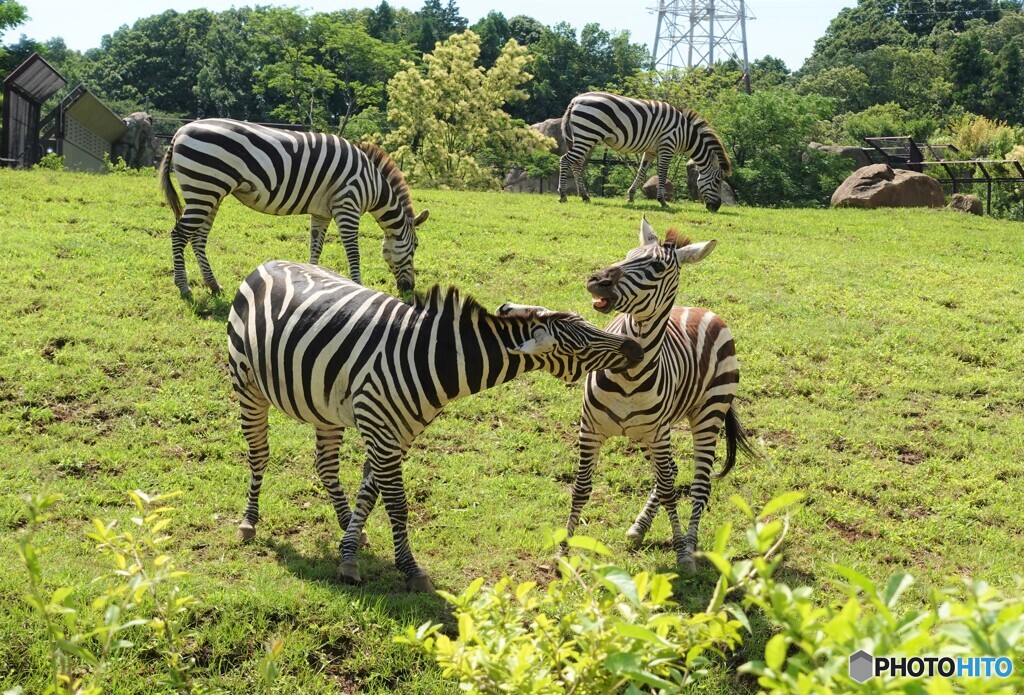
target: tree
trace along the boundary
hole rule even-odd
[[[1024,72],[1020,47],[1015,39],[1003,46],[995,58],[987,82],[988,103],[986,113],[991,117],[996,119],[1020,122],[1022,118],[1022,106],[1024,106]]]
[[[442,6],[440,0],[425,0],[423,7],[417,13],[420,25],[415,40],[417,47],[421,52],[426,53],[433,51],[436,43],[445,40],[452,35],[465,30],[468,25],[468,21],[460,15],[459,10],[454,0],[448,0],[447,6]]]
[[[796,85],[796,91],[803,95],[815,94],[822,95],[833,95],[836,100],[837,109],[840,113],[858,111],[870,105],[868,93],[870,87],[868,77],[859,69],[849,65],[838,67],[832,67],[806,76]]]
[[[896,0],[860,0],[858,6],[841,10],[831,22],[824,36],[816,40],[812,54],[800,71],[805,74],[850,63],[858,55],[883,45],[896,46],[912,46],[916,39],[895,17]]]
[[[501,12],[490,11],[485,17],[480,19],[472,28],[474,32],[480,36],[481,46],[480,62],[485,67],[492,67],[502,48],[512,36],[509,23]]]
[[[986,99],[985,86],[991,67],[991,55],[983,49],[979,33],[975,30],[960,35],[954,42],[945,56],[948,73],[953,86],[953,101],[972,113],[984,113]]]
[[[12,0],[0,0],[0,34],[25,22],[28,18],[27,10],[24,6]]]
[[[529,47],[540,39],[545,29],[544,25],[532,18],[524,15],[518,15],[509,19],[509,26],[511,37],[515,39],[520,45]]]
[[[382,41],[393,40],[396,27],[396,15],[394,9],[388,4],[386,0],[382,0],[379,6],[370,12],[367,22],[367,32],[374,38]]]
[[[506,103],[523,99],[527,94],[520,88],[532,77],[525,71],[530,59],[525,48],[509,39],[490,70],[478,65],[481,38],[472,31],[466,31],[438,44],[433,54],[424,55],[423,72],[409,61],[402,62],[405,69],[396,74],[388,84],[390,99],[388,117],[394,127],[384,142],[410,178],[459,187],[494,187],[497,182],[494,169],[488,171],[487,164],[502,169],[514,159],[552,146],[554,142],[521,123],[516,123],[504,109]],[[504,153],[505,162],[495,160],[495,153]]]

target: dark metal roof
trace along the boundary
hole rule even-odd
[[[5,88],[11,89],[20,93],[37,104],[41,104],[56,92],[67,84],[65,79],[37,53],[33,54],[6,77],[4,83]]]

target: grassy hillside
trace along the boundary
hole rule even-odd
[[[741,416],[764,457],[745,461],[715,487],[701,530],[705,544],[723,520],[741,521],[727,499],[738,493],[757,505],[788,489],[808,493],[788,541],[783,578],[829,589],[834,563],[848,564],[876,580],[907,570],[920,580],[905,600],[920,601],[949,575],[971,575],[1008,588],[1024,554],[1024,389],[1019,358],[1024,351],[1024,244],[1021,225],[939,211],[775,210],[732,208],[713,216],[696,204],[678,204],[665,213],[652,204],[608,200],[560,205],[551,197],[414,191],[415,210],[431,209],[417,256],[418,287],[455,283],[491,308],[506,300],[577,310],[600,324],[582,284],[589,272],[620,259],[635,245],[641,211],[660,233],[672,224],[698,240],[719,239],[715,253],[683,274],[678,303],[712,307],[733,328],[741,366]],[[256,542],[243,547],[234,539],[247,485],[246,453],[226,372],[225,317],[237,283],[262,260],[308,258],[307,218],[271,218],[227,201],[212,231],[208,253],[226,296],[210,297],[188,252],[196,305],[183,303],[172,283],[169,232],[173,218],[150,178],[0,170],[0,436],[4,451],[0,480],[0,686],[41,690],[47,666],[41,625],[21,599],[27,582],[13,543],[25,531],[24,494],[47,489],[65,497],[38,536],[47,586],[76,585],[76,602],[96,595],[88,583],[105,565],[83,536],[92,518],[128,519],[128,490],[183,491],[172,526],[174,556],[191,573],[183,587],[198,598],[187,647],[204,682],[239,693],[257,683],[256,664],[271,638],[285,638],[280,692],[452,692],[435,667],[390,639],[406,625],[445,617],[441,599],[404,594],[382,509],[369,519],[372,547],[360,555],[365,585],[355,590],[333,582],[340,531],[314,472],[312,429],[272,414],[272,455]],[[575,426],[582,392],[545,375],[532,376],[451,406],[415,445],[406,465],[412,547],[438,587],[457,592],[475,577],[544,578],[548,561],[537,529],[564,521],[574,463]],[[652,485],[640,453],[623,440],[606,445],[582,532],[603,540],[629,569],[670,570],[673,558],[664,514],[647,537],[655,543],[636,554],[625,549],[624,533]],[[114,665],[106,681],[111,693],[151,693],[158,664],[141,648]],[[361,241],[365,282],[391,292],[394,283],[380,256],[381,231],[366,216]],[[705,562],[695,578],[675,582],[684,608],[705,602],[716,575]],[[363,457],[353,432],[342,450],[344,484],[355,491]],[[746,687],[724,664],[706,686],[711,693]],[[344,257],[333,226],[322,264],[344,272]],[[675,434],[683,482],[691,475],[689,436],[684,429]],[[768,638],[763,632],[750,639],[753,650]]]

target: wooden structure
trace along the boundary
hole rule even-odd
[[[978,159],[964,160],[959,157],[959,151],[954,145],[932,145],[928,143],[917,143],[911,136],[889,137],[865,138],[871,147],[862,149],[869,155],[880,156],[883,162],[893,167],[922,172],[927,168],[941,167],[946,176],[933,176],[942,184],[951,185],[953,194],[959,192],[960,187],[984,184],[987,189],[986,212],[991,213],[992,184],[1024,183],[1024,167],[1018,160],[1006,160]],[[952,159],[945,158],[951,153]],[[925,152],[932,158],[926,158]]]
[[[33,54],[6,77],[3,84],[3,140],[0,144],[0,163],[10,166],[29,167],[39,162],[43,154],[40,138],[40,116],[43,103],[67,84],[66,80],[37,53]]]
[[[105,158],[109,157],[112,145],[128,131],[127,125],[83,85],[79,85],[49,114],[41,125],[44,139],[52,142],[55,152],[63,157],[65,168],[72,170],[100,172],[107,171]]]

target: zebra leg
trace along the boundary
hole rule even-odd
[[[319,260],[321,255],[324,242],[326,229],[330,221],[329,218],[320,217],[312,215],[310,221],[310,264],[319,264]]]
[[[567,202],[567,178],[569,167],[568,152],[560,157],[558,185],[559,202],[563,203]]]
[[[218,294],[223,290],[222,286],[218,283],[214,275],[205,251],[209,232],[212,222],[212,218],[200,227],[192,236],[192,247],[199,265],[204,282],[213,294]]]
[[[688,574],[695,574],[696,566],[691,551],[687,546],[676,508],[678,496],[674,485],[678,470],[672,455],[670,436],[668,430],[651,445],[652,458],[654,462],[656,489],[660,503],[668,515],[672,531],[672,542],[676,555],[678,568]]]
[[[592,490],[592,478],[600,450],[606,439],[604,435],[581,428],[579,440],[579,462],[573,485],[570,511],[566,524],[566,528],[569,536],[573,535],[583,508],[591,496]],[[558,552],[559,557],[568,550],[567,542],[563,542]]]
[[[368,545],[368,538],[364,529],[366,520],[373,509],[379,496],[379,490],[370,472],[370,462],[368,458],[364,464],[364,473],[356,499],[355,506],[339,547],[341,556],[341,561],[337,573],[340,580],[349,584],[357,584],[362,581],[358,568],[356,553],[360,545]]]
[[[248,462],[250,469],[250,482],[247,495],[247,500],[242,522],[238,525],[238,536],[244,542],[251,541],[255,535],[255,526],[259,519],[258,500],[269,457],[268,433],[267,428],[269,408],[269,402],[259,393],[236,390],[241,403],[241,427],[248,446]]]
[[[334,216],[344,249],[348,265],[350,279],[361,285],[360,259],[358,243],[358,231],[360,212],[351,206],[344,206],[334,210]]]
[[[646,179],[646,175],[649,163],[649,160],[646,153],[643,153],[636,177],[633,183],[628,190],[628,200],[630,203],[634,202],[635,191]]]
[[[583,169],[585,162],[575,162],[571,165],[578,193],[583,201],[589,203],[590,201],[590,197],[587,190],[583,173]]]
[[[662,147],[658,152],[658,160],[657,165],[658,177],[657,198],[663,208],[668,206],[665,200],[665,188],[668,177],[668,171],[671,160],[674,153],[674,148]]]
[[[692,555],[697,549],[699,524],[703,513],[707,506],[710,494],[710,480],[719,433],[722,425],[722,418],[715,417],[702,423],[697,423],[691,420],[690,424],[694,443],[694,477],[689,489],[692,500],[692,507],[688,531],[686,537],[686,552],[692,564]]]
[[[660,505],[657,487],[655,486],[648,498],[642,510],[626,534],[628,544],[635,549],[640,547],[655,518]],[[643,444],[644,453],[653,471],[656,466],[652,450],[649,445]]]
[[[172,246],[172,254],[174,274],[174,281],[182,297],[187,299],[192,297],[192,293],[187,283],[186,271],[184,257],[184,250],[189,241],[189,233],[182,229],[179,223],[174,228],[171,234]]]
[[[347,530],[352,516],[347,498],[339,482],[338,476],[339,464],[338,453],[344,429],[324,429],[318,428],[316,432],[316,454],[315,465],[318,476],[327,492],[336,513],[339,525],[343,533]],[[363,530],[360,535],[360,545],[368,545],[368,538]]]

